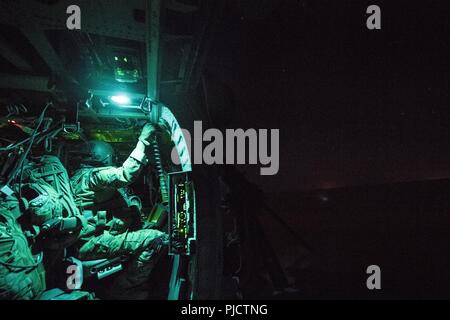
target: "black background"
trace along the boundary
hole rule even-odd
[[[254,177],[270,191],[328,188],[395,181],[447,178],[450,174],[449,129],[449,87],[448,1],[423,2],[391,1],[230,1],[220,30],[216,35],[207,70],[223,80],[232,88],[237,100],[235,126],[259,128],[279,128],[281,133],[280,160],[280,172],[277,176],[259,178],[259,169],[253,168]],[[368,30],[366,26],[366,9],[372,3],[381,7],[382,30]]]
[[[229,127],[280,129],[280,172],[274,176],[259,176],[259,166],[239,168],[265,192],[272,208],[303,236],[315,251],[311,267],[299,267],[299,244],[270,217],[263,217],[266,232],[271,234],[281,260],[300,289],[300,296],[306,298],[449,298],[449,207],[450,148],[449,5],[447,1],[288,1],[230,1],[210,55],[207,71],[226,83],[235,94],[236,104],[235,117]],[[372,264],[380,265],[383,273],[382,290],[373,293],[365,287],[366,267]],[[382,30],[366,29],[366,8],[372,3],[381,7]]]

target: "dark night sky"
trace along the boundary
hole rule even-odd
[[[211,51],[208,69],[231,87],[236,96],[238,112],[231,127],[279,128],[281,136],[280,149],[280,173],[273,177],[259,177],[257,166],[247,170],[250,177],[268,191],[280,191],[335,187],[396,181],[429,179],[450,177],[450,95],[449,40],[449,10],[447,1],[420,2],[415,5],[405,1],[245,1],[228,7]],[[380,5],[382,13],[382,30],[371,31],[366,28],[366,7],[371,4]]]

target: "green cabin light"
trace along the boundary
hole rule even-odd
[[[131,100],[128,96],[124,95],[113,95],[115,96],[111,96],[111,101],[112,101],[118,104],[123,105],[129,105],[131,104]]]

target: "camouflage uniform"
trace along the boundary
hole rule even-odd
[[[146,281],[156,261],[155,257],[161,250],[167,240],[166,234],[157,230],[148,229],[134,230],[139,223],[141,205],[138,197],[133,197],[125,188],[137,178],[147,160],[145,154],[146,145],[141,140],[121,167],[110,166],[97,168],[90,166],[85,166],[75,172],[70,181],[79,207],[97,212],[107,210],[107,222],[105,230],[100,234],[85,240],[79,249],[79,255],[82,260],[86,260],[117,257],[123,254],[135,254],[137,258],[129,263],[127,272],[123,272],[114,282],[110,291],[114,291],[114,298],[136,298],[132,293],[136,287]],[[146,294],[139,294],[138,298],[145,298]]]
[[[36,299],[45,289],[45,274],[42,263],[38,261],[33,257],[26,238],[20,226],[17,222],[17,218],[21,215],[17,198],[10,196],[1,195],[0,198],[0,300],[9,300],[13,299],[24,300]]]

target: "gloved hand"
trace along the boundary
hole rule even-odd
[[[149,145],[152,137],[156,131],[156,130],[155,126],[149,123],[146,123],[143,127],[141,133],[138,139],[146,145]]]

